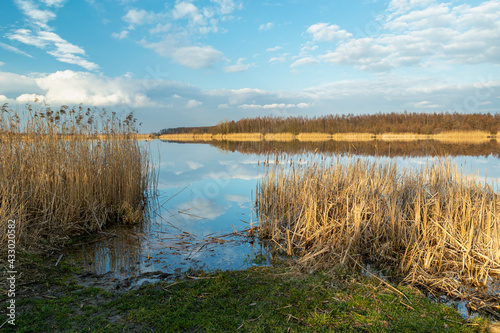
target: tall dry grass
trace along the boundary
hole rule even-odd
[[[267,172],[258,185],[256,201],[260,223],[260,236],[270,239],[289,254],[298,256],[298,264],[309,270],[334,266],[338,264],[348,265],[367,260],[398,271],[411,282],[433,287],[452,294],[462,289],[463,283],[479,286],[488,283],[490,277],[500,273],[500,195],[489,185],[471,176],[465,176],[455,167],[447,163],[437,163],[417,169],[400,169],[394,164],[382,164],[357,160],[329,163],[314,158],[305,165],[303,161],[295,162],[280,156],[272,166],[268,166]]]
[[[485,131],[451,131],[447,132],[443,132],[433,135],[432,138],[439,141],[450,143],[461,143],[465,142],[472,143],[483,143],[492,140],[492,136],[489,132]]]
[[[105,110],[100,111],[80,108],[75,110],[67,107],[54,111],[48,107],[39,109],[28,106],[22,114],[18,114],[4,105],[1,110],[0,128],[0,229],[2,242],[6,241],[7,220],[16,219],[16,240],[26,246],[37,245],[42,246],[57,243],[73,235],[100,230],[110,223],[135,223],[142,220],[147,197],[148,189],[154,180],[148,150],[132,137],[136,134],[136,121],[131,113],[124,119],[119,119],[114,112],[109,118]],[[99,139],[99,134],[107,138],[111,136],[115,140]]]

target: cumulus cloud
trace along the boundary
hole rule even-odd
[[[223,53],[217,50],[210,46],[185,46],[177,49],[173,52],[171,56],[173,61],[177,63],[190,68],[197,69],[211,67],[216,63],[222,60]]]
[[[152,49],[160,55],[169,58],[175,63],[194,69],[208,68],[223,60],[223,53],[209,45],[200,45],[199,40],[202,35],[219,32],[218,22],[232,19],[231,15],[236,9],[241,9],[242,5],[232,0],[212,0],[205,4],[197,3],[187,0],[177,0],[172,8],[158,12],[148,11],[144,9],[132,8],[122,17],[123,21],[129,24],[121,33],[113,33],[113,37],[119,39],[130,37],[130,33],[124,32],[132,29],[136,29],[135,35],[145,32],[149,32],[137,42],[144,47]],[[228,66],[229,71],[235,71],[242,70],[245,65],[238,63],[234,67]]]
[[[131,26],[142,25],[146,23],[151,23],[162,17],[162,14],[158,14],[152,11],[147,11],[143,9],[138,9],[132,8],[122,17],[123,21],[130,24]]]
[[[187,17],[192,22],[196,24],[205,24],[205,18],[203,14],[201,14],[196,6],[189,2],[178,2],[175,6],[173,12],[173,19],[179,19]]]
[[[327,23],[318,23],[311,26],[307,29],[307,32],[312,35],[313,40],[318,41],[325,41],[332,42],[336,40],[343,40],[353,36],[345,30],[341,30],[339,26],[334,24],[330,25]]]
[[[128,79],[120,77],[114,78],[110,78],[88,73],[67,70],[53,73],[44,77],[36,78],[35,80],[38,87],[45,91],[45,97],[46,101],[52,104],[77,104],[82,103],[86,105],[103,106],[128,104],[133,107],[142,107],[149,106],[153,104],[142,90],[140,85]]]
[[[5,72],[0,72],[0,88],[2,93],[9,97],[13,99],[23,93],[29,92],[30,93],[43,94],[43,90],[38,87],[34,78],[23,75]]]
[[[442,61],[450,63],[468,64],[489,63],[500,64],[500,1],[487,1],[475,6],[466,4],[453,6],[453,3],[438,3],[434,1],[420,0],[393,0],[388,8],[386,16],[379,19],[380,31],[378,35],[368,37],[352,38],[337,26],[320,23],[307,28],[307,32],[312,34],[313,41],[332,41],[338,38],[347,38],[334,49],[322,54],[318,59],[337,65],[351,65],[361,70],[378,72],[387,71],[400,67],[411,66],[422,66],[429,62]]]

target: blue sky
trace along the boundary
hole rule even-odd
[[[293,115],[360,114],[383,112],[498,112],[500,104],[500,1],[368,0],[307,1],[297,0],[269,1],[207,0],[154,1],[113,0],[9,0],[1,2],[0,13],[0,102],[21,108],[36,97],[52,106],[85,104],[123,113],[134,110],[137,118],[143,123],[142,131],[148,132],[170,127],[214,124],[223,119],[233,120],[260,115],[285,116]]]

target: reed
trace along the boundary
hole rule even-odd
[[[319,142],[324,141],[331,140],[331,135],[327,133],[299,133],[296,137],[297,140],[303,142]]]
[[[443,132],[433,135],[432,138],[439,141],[449,143],[461,143],[465,142],[472,143],[483,143],[492,140],[492,136],[489,132],[485,131],[450,131],[446,132]]]
[[[264,140],[267,141],[271,141],[286,142],[290,142],[294,140],[295,140],[295,136],[291,133],[267,133],[266,135],[265,133]]]
[[[332,135],[332,139],[336,141],[359,141],[357,142],[365,141],[369,141],[374,140],[375,136],[373,134],[369,133],[336,133]]]
[[[7,220],[16,219],[16,241],[25,246],[53,246],[73,235],[100,230],[110,223],[135,223],[142,221],[149,187],[155,184],[147,147],[136,140],[136,121],[131,113],[124,119],[119,119],[114,112],[110,118],[105,111],[64,108],[54,111],[49,107],[41,108],[28,106],[21,115],[9,109],[5,103],[1,111],[0,128],[0,221],[1,243],[6,242]]]
[[[405,141],[424,140],[428,140],[432,139],[432,135],[421,134],[413,133],[384,133],[386,134],[381,134],[376,136],[377,141],[378,140],[387,141]]]
[[[222,140],[233,141],[251,141],[258,142],[263,140],[264,139],[264,135],[260,133],[230,133],[222,136]]]
[[[298,265],[308,270],[332,267],[338,264],[353,265],[357,262],[368,261],[399,272],[409,282],[424,285],[460,297],[463,284],[482,286],[490,282],[491,277],[500,274],[500,196],[489,185],[477,180],[474,176],[464,176],[458,169],[447,162],[427,165],[419,169],[400,169],[394,164],[382,164],[358,160],[326,162],[314,156],[309,160],[293,162],[285,157],[277,157],[272,167],[267,163],[267,172],[258,184],[256,202],[260,227],[260,236],[271,240],[290,255],[298,257]]]

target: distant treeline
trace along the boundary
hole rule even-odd
[[[433,134],[450,131],[472,131],[479,130],[495,134],[500,131],[500,114],[480,113],[469,114],[453,113],[405,113],[381,113],[370,115],[330,115],[310,118],[301,116],[284,118],[271,116],[242,119],[238,121],[221,121],[216,126],[196,127],[184,127],[165,129],[161,130],[159,134],[171,134],[192,133],[197,134],[206,133],[217,134],[240,133],[310,133],[317,132],[334,134],[335,133],[347,133],[351,132],[380,134],[385,133],[404,133]]]

